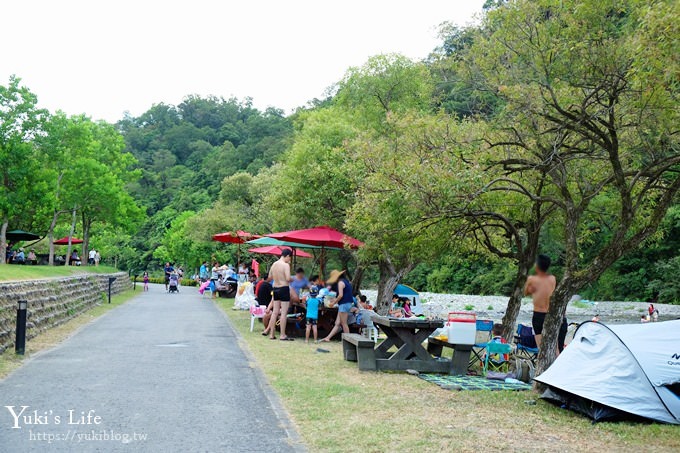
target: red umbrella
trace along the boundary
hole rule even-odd
[[[261,236],[253,234],[240,230],[239,230],[235,232],[226,232],[213,235],[212,239],[219,242],[241,244],[253,239],[257,239]]]
[[[213,235],[212,239],[219,242],[226,243],[238,244],[237,257],[237,264],[240,265],[240,245],[250,240],[259,238],[261,236],[256,235],[240,230],[234,232],[226,232]]]
[[[266,235],[269,237],[287,241],[329,248],[335,248],[342,249],[347,248],[356,249],[364,245],[362,242],[328,226],[320,226],[314,228],[277,233]]]
[[[285,248],[277,246],[266,246],[264,247],[255,248],[247,250],[251,253],[264,254],[269,254],[279,256],[281,256],[282,252]],[[301,250],[293,249],[294,255],[300,258],[311,258],[314,257],[310,254]]]
[[[53,242],[53,244],[58,245],[68,245],[69,241],[68,240],[68,236],[67,236]],[[83,243],[83,240],[72,236],[71,240],[71,244],[79,244]]]

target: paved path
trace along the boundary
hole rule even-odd
[[[0,383],[0,452],[57,451],[89,452],[93,451],[190,452],[302,451],[289,421],[268,387],[238,345],[234,331],[223,315],[207,298],[202,299],[193,288],[184,288],[181,294],[166,294],[162,286],[152,285],[151,291],[106,314],[54,349],[38,355]],[[22,406],[29,406],[18,420],[19,429],[13,429],[15,418],[5,406],[15,406],[14,411],[18,416]]]

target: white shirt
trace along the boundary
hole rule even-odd
[[[95,259],[96,255],[96,250],[90,250],[89,253],[89,258],[91,259]]]

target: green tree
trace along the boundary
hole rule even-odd
[[[0,183],[0,257],[0,264],[4,264],[7,244],[6,233],[10,220],[27,222],[22,217],[22,213],[40,198],[46,189],[40,163],[44,160],[39,156],[33,140],[40,134],[46,111],[36,108],[37,96],[26,87],[21,85],[21,79],[15,76],[11,76],[7,85],[0,85],[0,173],[2,181]]]
[[[653,236],[680,188],[680,155],[677,132],[678,115],[677,100],[679,43],[673,36],[680,6],[674,1],[641,2],[633,0],[615,3],[540,0],[511,2],[488,13],[484,25],[489,31],[488,36],[476,41],[470,52],[471,72],[484,75],[477,81],[490,90],[496,90],[505,104],[498,116],[497,131],[505,135],[491,144],[502,151],[496,161],[513,181],[536,179],[545,173],[546,199],[558,207],[564,251],[564,273],[555,292],[546,321],[544,341],[539,358],[539,371],[550,365],[555,358],[558,328],[571,295],[598,278],[617,260]],[[596,232],[590,227],[594,222],[599,226]],[[594,234],[602,240],[593,242]]]

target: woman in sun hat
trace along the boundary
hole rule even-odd
[[[330,275],[327,281],[337,293],[337,297],[331,301],[330,307],[338,306],[338,314],[333,328],[329,334],[322,340],[327,342],[342,329],[343,333],[349,333],[348,316],[353,304],[353,290],[351,284],[344,274],[347,271],[333,270]]]

